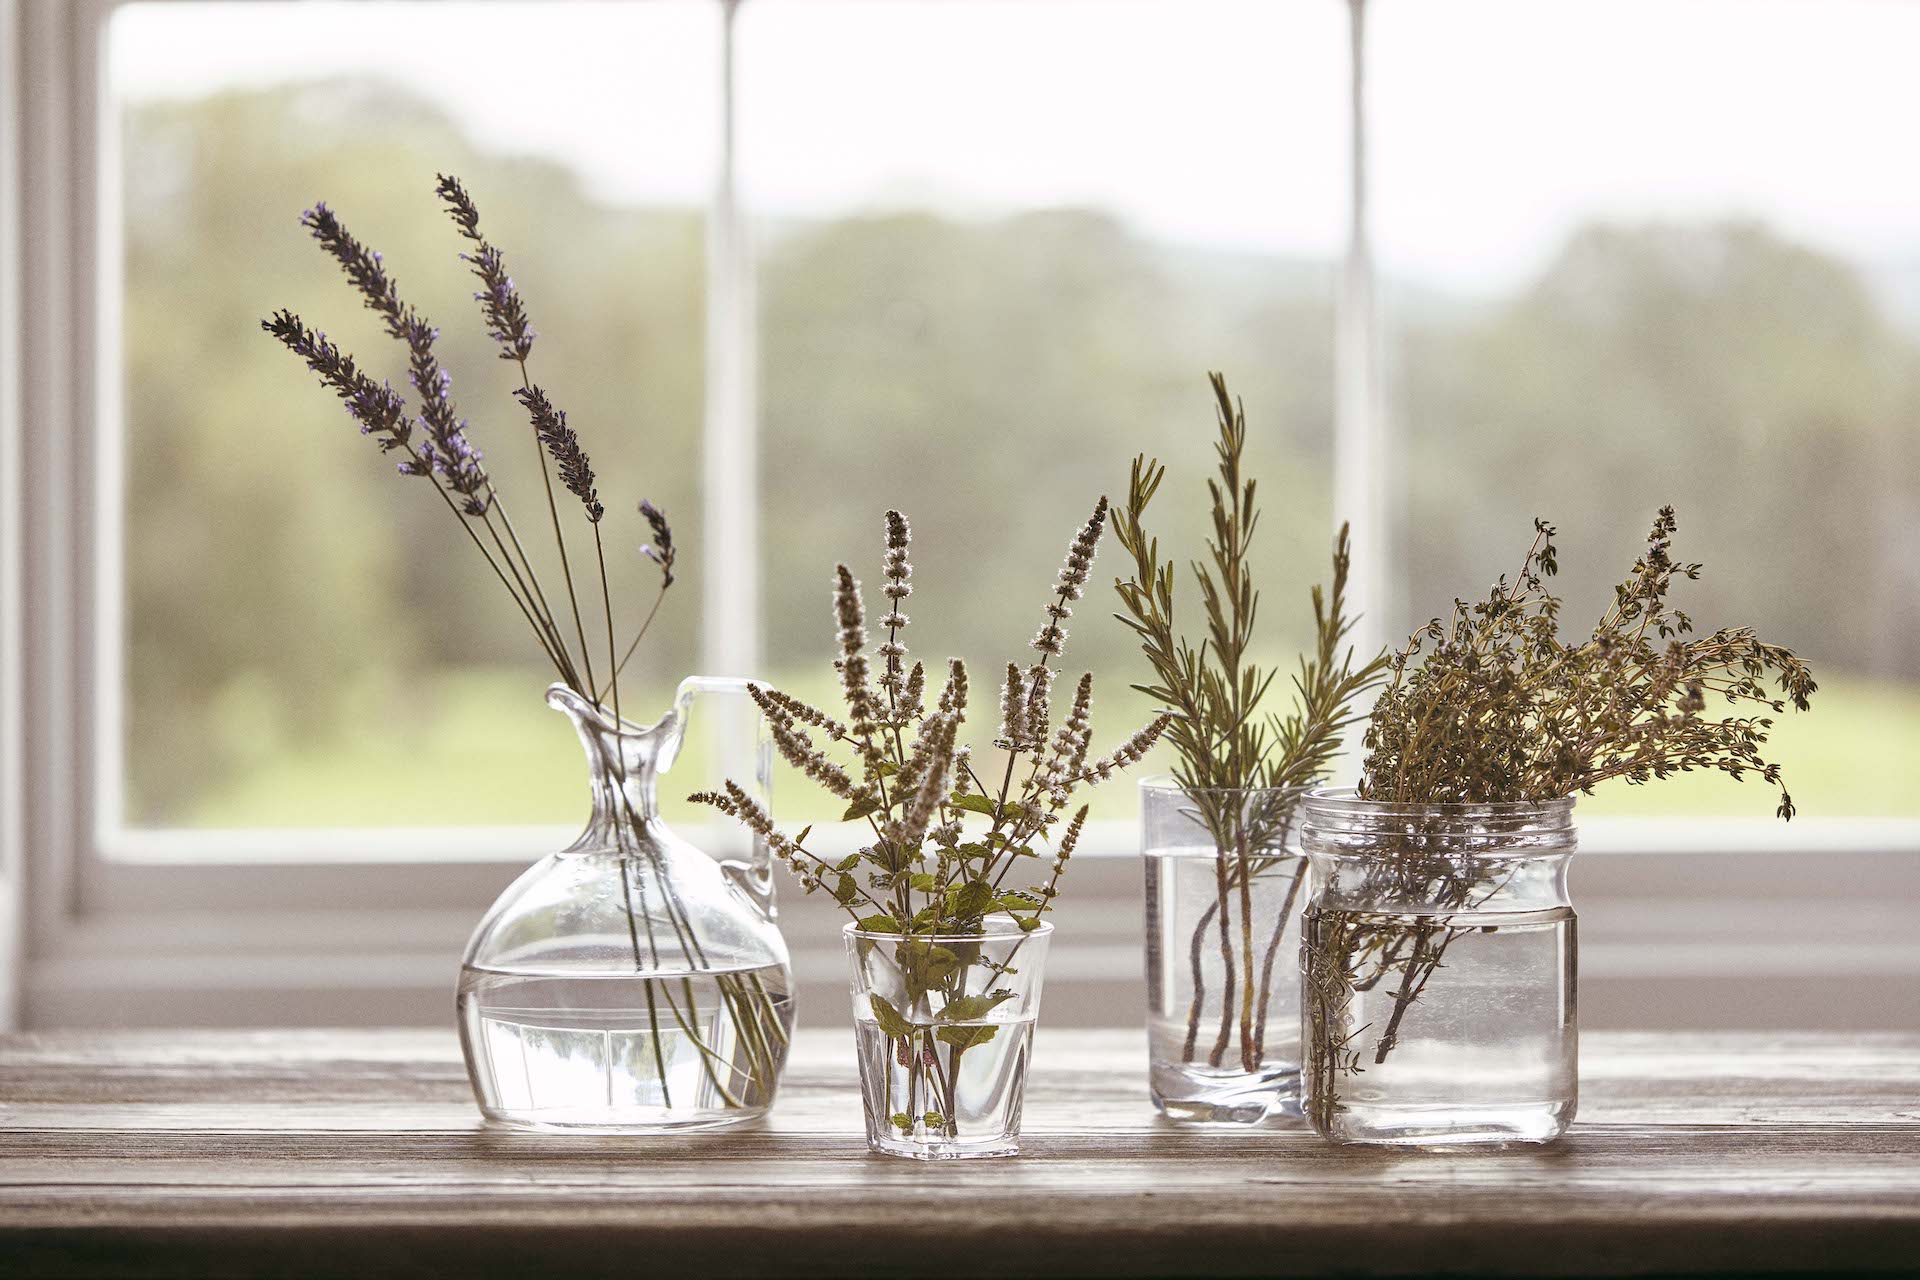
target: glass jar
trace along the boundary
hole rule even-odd
[[[1305,800],[1303,846],[1310,863],[1310,886],[1302,926],[1304,1111],[1314,1129],[1332,1142],[1434,1146],[1548,1142],[1565,1132],[1577,1104],[1576,923],[1565,882],[1574,847],[1573,800],[1477,805],[1399,805],[1358,800],[1351,791],[1318,790]]]
[[[851,923],[843,929],[851,968],[851,991],[868,1145],[875,1152],[929,1161],[1016,1155],[1025,1083],[1052,924],[1045,922],[1026,932],[1011,915],[987,916],[978,935],[906,935],[866,931]]]
[[[1299,985],[1297,921],[1306,879],[1297,821],[1306,789],[1197,789],[1163,776],[1142,780],[1150,1091],[1157,1109],[1174,1121],[1203,1124],[1249,1124],[1272,1118],[1299,1118]]]
[[[675,709],[652,727],[620,723],[565,684],[551,687],[547,702],[571,718],[586,751],[593,809],[585,829],[569,847],[536,863],[502,894],[476,928],[462,966],[457,1002],[463,1050],[479,1107],[491,1122],[514,1127],[638,1133],[721,1127],[755,1120],[770,1108],[786,1059],[793,1018],[788,949],[774,921],[771,852],[757,841],[743,857],[714,857],[677,836],[659,817],[655,782],[680,750],[696,695],[720,693],[737,712],[751,708],[744,681],[694,678],[682,683]],[[736,720],[731,738],[755,746],[753,776],[763,788],[770,769],[769,744]]]

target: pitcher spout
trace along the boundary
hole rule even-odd
[[[588,829],[582,836],[582,846],[604,844],[606,835],[640,827],[658,816],[657,778],[678,748],[682,730],[679,713],[671,711],[650,727],[627,720],[616,721],[611,711],[565,683],[555,683],[548,688],[546,703],[566,715],[573,724],[587,758],[593,810]]]

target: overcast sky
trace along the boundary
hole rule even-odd
[[[1909,136],[1920,115],[1920,4],[1909,0],[1373,0],[1369,28],[1375,233],[1386,268],[1458,288],[1497,287],[1534,268],[1574,224],[1597,214],[1632,217],[1752,215],[1859,259],[1920,259],[1920,173]],[[742,165],[755,212],[803,216],[908,204],[979,214],[1071,203],[1108,208],[1148,233],[1186,241],[1324,255],[1338,249],[1345,215],[1346,6],[1330,0],[747,0],[741,20]],[[718,9],[705,0],[563,3],[421,3],[312,0],[297,4],[145,3],[121,9],[110,32],[110,79],[135,99],[362,71],[382,73],[443,104],[483,147],[550,154],[576,168],[606,199],[692,201],[708,192],[717,144]]]

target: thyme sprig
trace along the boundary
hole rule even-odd
[[[1751,774],[1779,789],[1778,816],[1790,820],[1796,810],[1777,765],[1762,754],[1780,713],[1807,710],[1817,685],[1808,664],[1783,647],[1765,642],[1749,627],[1733,627],[1694,637],[1692,619],[1667,601],[1675,579],[1697,579],[1703,566],[1672,560],[1675,513],[1667,506],[1658,513],[1645,548],[1588,637],[1574,644],[1559,639],[1560,601],[1545,585],[1557,570],[1554,526],[1536,519],[1535,536],[1514,582],[1501,577],[1484,602],[1456,601],[1450,619],[1430,621],[1392,659],[1393,674],[1369,721],[1360,797],[1406,803],[1475,803],[1555,799],[1617,778],[1637,786],[1695,770],[1719,771],[1738,781]],[[1709,716],[1715,706],[1735,714]]]
[[[1765,752],[1777,715],[1808,710],[1817,684],[1806,662],[1743,626],[1695,636],[1692,619],[1668,600],[1675,581],[1697,579],[1702,565],[1673,560],[1674,511],[1660,510],[1642,552],[1587,637],[1571,643],[1560,638],[1562,603],[1546,586],[1559,567],[1554,526],[1536,518],[1533,539],[1514,579],[1499,578],[1484,601],[1456,601],[1449,619],[1428,622],[1392,658],[1392,676],[1369,718],[1359,798],[1397,804],[1432,805],[1554,801],[1617,779],[1637,786],[1698,770],[1759,779],[1778,789],[1777,817],[1788,820],[1797,812],[1778,765]],[[1461,857],[1450,827],[1472,822],[1486,840],[1525,815],[1408,823],[1405,830],[1383,836],[1361,883],[1343,894],[1347,901],[1431,903],[1427,913],[1341,908],[1315,911],[1304,951],[1310,1109],[1324,1131],[1340,1108],[1342,1079],[1386,1061],[1399,1041],[1405,1021],[1456,944],[1490,929],[1470,913],[1501,891],[1521,863],[1515,859]],[[1361,992],[1391,991],[1390,1012],[1382,1025],[1353,1028],[1352,1005]],[[1370,1053],[1358,1043],[1371,1028]]]
[[[1167,735],[1177,751],[1173,771],[1215,846],[1216,901],[1198,922],[1190,954],[1194,989],[1183,1058],[1194,1060],[1205,999],[1202,953],[1204,933],[1217,926],[1223,977],[1220,1025],[1208,1058],[1219,1067],[1232,1043],[1237,1008],[1241,1067],[1256,1071],[1262,1057],[1270,974],[1303,869],[1296,863],[1287,897],[1260,961],[1253,933],[1253,882],[1276,862],[1264,853],[1284,845],[1300,789],[1322,777],[1357,715],[1353,705],[1386,675],[1385,654],[1358,664],[1349,640],[1356,621],[1345,612],[1351,540],[1344,524],[1334,544],[1330,585],[1310,590],[1317,642],[1293,675],[1294,703],[1285,713],[1261,711],[1279,669],[1262,666],[1250,656],[1260,604],[1252,567],[1252,545],[1260,517],[1256,482],[1244,472],[1245,406],[1231,395],[1222,374],[1210,374],[1217,412],[1216,474],[1206,482],[1212,508],[1206,558],[1189,564],[1206,622],[1197,645],[1179,629],[1175,607],[1176,565],[1146,528],[1145,515],[1165,476],[1165,465],[1142,454],[1133,461],[1127,504],[1115,517],[1115,536],[1133,560],[1131,576],[1114,581],[1124,610],[1116,616],[1138,636],[1154,681],[1132,686],[1176,713]]]

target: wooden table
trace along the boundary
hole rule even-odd
[[[865,1152],[846,1031],[803,1032],[775,1118],[755,1132],[657,1139],[555,1138],[484,1130],[477,1121],[451,1031],[59,1034],[0,1036],[0,1274],[517,1276],[822,1274],[1456,1272],[1646,1273],[1920,1269],[1920,1034],[1871,1037],[1591,1034],[1584,1049],[1581,1117],[1567,1140],[1542,1150],[1447,1155],[1332,1149],[1304,1131],[1191,1132],[1157,1120],[1145,1095],[1139,1034],[1041,1030],[1028,1098],[1025,1152],[1018,1160],[925,1166]]]

